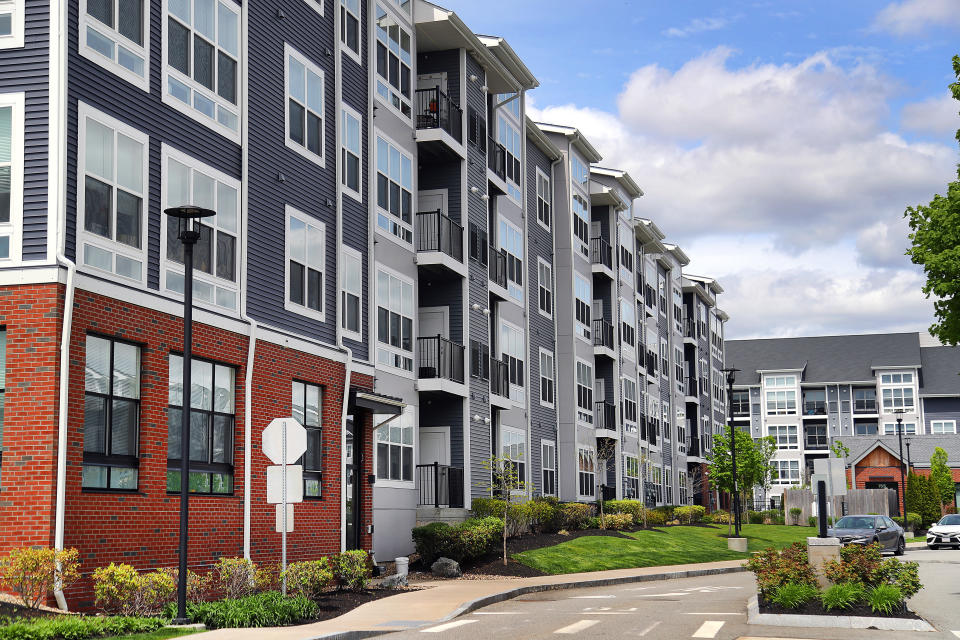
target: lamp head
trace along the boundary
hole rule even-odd
[[[204,218],[215,216],[216,212],[210,209],[206,209],[195,205],[183,205],[175,207],[164,209],[164,211],[168,216],[178,219],[178,237],[182,242],[193,244],[199,239],[199,221]]]

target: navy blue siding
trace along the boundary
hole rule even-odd
[[[462,186],[462,164],[457,161],[447,161],[442,163],[420,165],[418,177],[419,181],[418,188],[423,191],[445,189],[447,193],[448,210],[446,214],[455,222],[460,223],[462,218],[461,206]],[[468,250],[465,246],[465,255]]]
[[[463,468],[464,458],[463,413],[463,402],[461,398],[439,394],[426,399],[422,399],[419,414],[419,427],[442,426],[450,426],[450,466]]]
[[[949,398],[922,398],[925,422],[925,433],[930,433],[930,425],[931,421],[947,420],[955,420],[960,427],[960,398],[954,397]]]
[[[421,272],[418,289],[419,297],[419,307],[449,307],[449,339],[458,343],[463,344],[463,323],[462,284],[459,278],[427,280]]]

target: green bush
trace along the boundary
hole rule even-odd
[[[797,542],[781,550],[771,547],[752,556],[745,565],[755,576],[760,594],[765,597],[772,593],[774,589],[789,583],[802,584],[817,586],[817,580],[813,568],[809,565],[806,547],[804,543]]]
[[[921,527],[921,522],[922,520],[920,515],[916,513],[912,512],[906,512],[906,528],[915,531],[919,530]]]
[[[630,514],[635,524],[642,524],[645,509],[642,503],[637,500],[623,499],[625,500],[615,500],[607,501],[604,506],[606,512],[613,514]]]
[[[664,506],[656,507],[651,511],[657,512],[662,514],[664,521],[664,523],[673,521],[675,519],[675,515],[674,511],[675,507],[671,505],[666,505]]]
[[[614,514],[606,514],[604,520],[604,528],[611,530],[621,530],[628,529],[633,526],[633,517],[627,513],[618,513]]]
[[[17,594],[25,606],[32,609],[40,606],[59,581],[64,588],[79,578],[79,551],[74,548],[59,550],[48,548],[38,548],[24,547],[11,549],[7,557],[0,559],[0,586],[5,586],[12,592]]]
[[[763,518],[763,513],[751,510],[747,512],[748,520],[749,524],[763,524],[764,516]]]
[[[888,584],[880,584],[868,591],[866,597],[866,601],[874,613],[881,613],[885,615],[890,615],[895,611],[899,611],[902,606],[904,596],[896,586]]]
[[[346,588],[352,591],[361,591],[369,585],[372,575],[372,570],[367,552],[362,550],[350,550],[330,557],[330,563],[334,577],[340,588]]]
[[[450,549],[451,526],[443,522],[434,522],[412,529],[412,536],[416,551],[420,557],[423,564],[428,567]]]
[[[82,640],[93,638],[150,632],[161,628],[166,622],[157,618],[85,616],[57,616],[55,617],[40,617],[17,620],[7,625],[0,626],[0,640]]]
[[[802,513],[802,509],[798,507],[792,507],[789,511],[792,520],[792,524],[796,526],[800,524],[799,523],[800,517]]]
[[[559,530],[563,525],[563,516],[561,508],[558,501],[555,497],[550,496],[536,498],[527,504],[528,513],[530,520],[530,525],[532,529],[539,533],[553,533]]]
[[[651,527],[665,525],[667,522],[665,512],[653,509],[648,509],[646,515],[647,525]]]
[[[325,589],[329,587],[333,580],[333,572],[328,561],[322,558],[318,560],[293,562],[287,565],[286,576],[288,590],[298,593],[314,601],[320,597]]]
[[[897,587],[904,599],[912,598],[922,587],[919,577],[918,562],[902,562],[895,558],[887,558],[876,567],[871,575],[871,584],[877,585],[888,584]]]
[[[764,524],[784,524],[784,513],[777,509],[771,509],[769,510],[765,510],[761,512]]]
[[[715,524],[729,524],[732,522],[730,513],[725,511],[714,511],[712,514],[712,522]]]
[[[817,522],[817,517],[812,515],[808,517],[808,526],[811,527],[816,527],[818,523]]]
[[[318,605],[301,594],[287,597],[276,591],[270,591],[235,599],[227,599],[211,602],[190,604],[187,608],[187,615],[193,622],[205,624],[209,629],[226,628],[270,627],[294,624],[314,618],[318,615]]]
[[[701,521],[705,513],[705,507],[698,505],[691,505],[687,506],[682,506],[674,508],[674,515],[683,524],[693,524]]]
[[[518,503],[511,503],[508,507],[504,500],[492,498],[477,498],[472,501],[472,510],[475,518],[497,517],[502,520],[506,509],[508,529],[507,533],[508,537],[520,535],[529,531],[534,519],[533,515],[534,511],[529,506],[530,502]]]
[[[111,563],[107,566],[96,569],[93,574],[95,600],[98,607],[109,613],[117,613],[127,616],[141,616],[160,612],[166,603],[170,601],[176,592],[177,583],[169,571],[159,570],[147,573],[139,573],[132,565]]]
[[[481,518],[472,518],[453,527],[443,523],[433,523],[413,529],[412,533],[415,546],[423,564],[429,567],[438,557],[446,557],[461,562],[481,557],[490,551],[502,540],[503,520],[493,516]]]
[[[836,583],[854,582],[869,586],[873,585],[873,573],[879,566],[882,560],[882,546],[878,543],[867,545],[848,545],[840,549],[841,559],[828,561],[823,566],[823,574],[830,581]]]
[[[821,594],[821,601],[824,608],[828,611],[836,609],[849,609],[855,605],[863,599],[865,592],[863,585],[855,582],[833,584]]]
[[[590,528],[592,518],[594,509],[592,505],[583,503],[564,503],[562,507],[563,528],[567,530],[580,530]]]
[[[810,601],[816,598],[819,594],[817,587],[809,584],[799,583],[785,583],[773,589],[770,595],[770,601],[782,607],[789,609],[796,609],[800,608]]]
[[[252,594],[255,586],[256,566],[250,559],[238,557],[229,558],[225,557],[220,557],[210,573],[211,586],[225,598],[236,599]]]
[[[587,521],[587,525],[584,529],[601,529],[601,521],[599,516],[590,516]]]

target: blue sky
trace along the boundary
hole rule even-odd
[[[726,290],[721,303],[730,314],[729,337],[756,337],[924,330],[932,320],[932,305],[919,294],[923,275],[902,255],[908,243],[904,207],[926,201],[956,176],[957,147],[952,134],[960,126],[959,105],[948,98],[952,55],[960,53],[960,0],[888,0],[673,2],[534,0],[447,0],[439,3],[457,12],[475,32],[505,37],[541,82],[530,95],[533,117],[579,127],[604,156],[604,165],[627,169],[647,193],[638,203],[639,214],[652,219],[693,258],[689,271],[718,277]]]

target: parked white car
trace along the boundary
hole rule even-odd
[[[956,549],[960,549],[960,515],[954,514],[945,516],[937,523],[929,528],[926,541],[929,549],[936,549],[941,546],[951,546]]]

